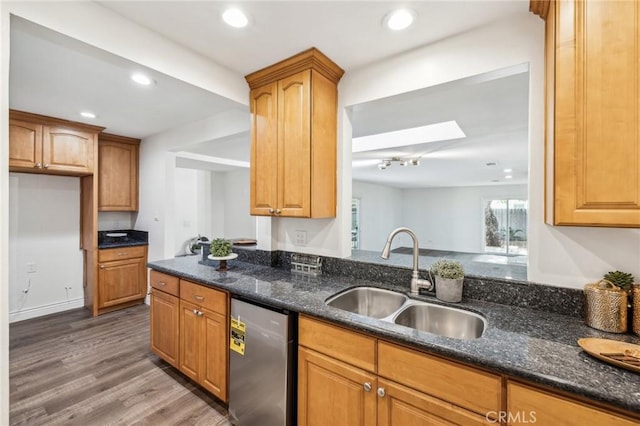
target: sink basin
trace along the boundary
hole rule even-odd
[[[437,305],[419,303],[410,305],[401,310],[393,320],[396,324],[439,335],[453,338],[470,340],[480,338],[484,332],[485,324],[485,320],[480,316],[471,312],[453,308]]]
[[[387,317],[397,311],[408,299],[405,295],[388,290],[371,287],[357,287],[338,294],[327,300],[326,305],[354,313],[379,319]]]

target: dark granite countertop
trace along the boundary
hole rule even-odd
[[[324,319],[460,361],[605,403],[634,412],[640,412],[640,375],[602,362],[584,353],[577,344],[577,339],[583,337],[600,337],[636,343],[640,342],[635,336],[604,333],[586,326],[579,318],[512,306],[467,299],[454,307],[477,312],[485,316],[488,324],[482,337],[474,340],[461,340],[439,336],[329,307],[324,303],[328,297],[347,288],[359,286],[377,286],[407,292],[408,288],[399,288],[359,279],[327,275],[312,277],[293,274],[285,270],[236,261],[229,261],[231,269],[227,272],[217,272],[214,267],[200,264],[197,256],[149,262],[148,266],[156,270],[227,290],[231,293],[276,307],[283,308]],[[419,296],[414,299],[444,304],[431,297]]]
[[[98,249],[104,249],[133,246],[148,245],[148,232],[135,230],[111,230],[107,231],[98,231]],[[118,236],[111,236],[116,235]]]

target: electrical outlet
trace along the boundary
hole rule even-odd
[[[307,244],[307,231],[303,230],[296,230],[295,233],[295,245],[298,246],[303,246]]]
[[[27,264],[27,272],[30,273],[34,273],[37,271],[36,264],[32,262],[28,263]]]

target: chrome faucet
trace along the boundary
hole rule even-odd
[[[400,227],[392,231],[389,235],[387,239],[381,255],[382,259],[387,259],[390,257],[391,245],[393,239],[399,232],[404,232],[410,235],[413,241],[413,268],[411,282],[411,294],[415,295],[419,294],[419,289],[423,288],[429,291],[433,289],[433,285],[429,280],[421,279],[419,277],[418,263],[419,249],[418,239],[414,232],[408,228],[404,227]]]

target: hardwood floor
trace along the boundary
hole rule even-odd
[[[10,324],[10,423],[16,425],[229,425],[226,408],[150,351],[149,346],[149,309],[144,304],[92,318],[87,310],[79,309]]]

